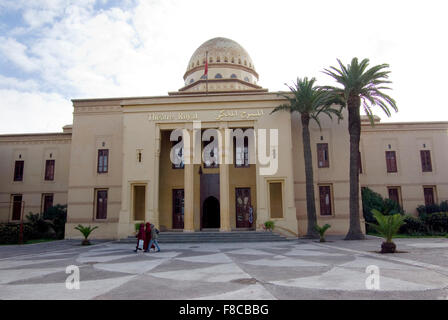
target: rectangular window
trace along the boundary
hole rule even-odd
[[[53,194],[43,194],[42,197],[42,213],[46,212],[49,208],[53,206]]]
[[[14,177],[14,181],[23,181],[24,162],[23,160],[17,160],[19,161],[15,161]]]
[[[53,181],[54,179],[55,161],[56,160],[46,160],[45,173],[45,180],[48,181]]]
[[[181,146],[175,146],[179,143],[175,141],[173,141],[172,144],[172,151],[174,152],[174,156],[176,155],[181,159],[179,164],[172,163],[172,168],[175,169],[183,169],[184,167],[184,154],[183,145]]]
[[[20,194],[15,194],[17,195],[12,195],[12,220],[15,221],[21,220],[22,212],[22,195]]]
[[[100,173],[107,173],[108,171],[108,160],[109,150],[107,149],[100,149],[102,150],[98,150],[98,159],[97,172]]]
[[[140,221],[145,220],[146,196],[146,186],[136,185],[135,184],[133,192],[134,191],[133,195],[134,199],[133,207],[134,215],[134,220],[136,221]]]
[[[219,166],[218,162],[219,156],[218,149],[219,148],[215,147],[214,148],[208,151],[203,154],[205,158],[204,164],[204,168],[218,168]],[[212,142],[213,142],[213,140],[203,145],[203,151],[205,147]]]
[[[96,219],[106,219],[107,217],[107,205],[108,191],[103,189],[101,190],[96,190]]]
[[[396,155],[395,151],[387,151],[385,152],[386,156],[386,160],[387,170],[388,173],[397,172],[397,168]]]
[[[236,168],[240,168],[249,167],[249,155],[248,142],[248,138],[244,136],[244,143],[243,147],[239,146],[236,145],[236,138],[234,138],[234,160],[235,166]]]
[[[432,172],[432,168],[430,151],[428,150],[421,150],[420,153],[421,157],[422,171],[425,172]]]
[[[318,167],[321,168],[325,168],[329,167],[329,158],[328,147],[328,143],[318,143],[317,146],[317,151]]]
[[[428,187],[424,187],[424,193],[425,205],[433,205],[436,203],[435,196],[435,187],[433,186],[426,186]]]
[[[323,215],[332,215],[332,207],[331,186],[327,185],[323,186],[319,186],[320,207],[320,214]]]
[[[269,184],[270,206],[270,214],[271,218],[283,218],[283,210],[282,183],[280,182],[271,182]]]
[[[397,204],[401,205],[401,202],[400,187],[388,187],[388,195],[389,199],[395,201]]]

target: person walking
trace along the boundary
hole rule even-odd
[[[137,237],[137,242],[136,249],[133,251],[136,252],[139,250],[143,250],[146,237],[146,234],[144,229],[144,225],[145,224],[141,223],[139,229],[139,231],[136,237]]]
[[[153,244],[154,244],[157,249],[157,252],[160,252],[160,247],[159,247],[157,239],[158,239],[158,231],[153,224],[150,224],[151,236],[151,237],[147,250],[144,252],[150,252],[150,250]]]
[[[145,239],[143,248],[146,253],[148,250],[148,246],[151,239],[151,227],[149,222],[146,223],[145,236],[146,237]]]

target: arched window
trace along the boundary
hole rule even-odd
[[[244,81],[249,82],[250,82],[249,78],[247,76],[246,78],[245,76]]]
[[[220,57],[218,55],[217,60],[217,62],[220,62]]]
[[[210,64],[211,63],[213,63],[213,58],[211,56],[209,59]]]
[[[219,73],[218,72],[215,76],[216,79],[221,78],[222,78],[222,75]]]
[[[202,79],[207,79],[207,76],[205,75],[203,75],[199,78]]]
[[[241,64],[241,59],[238,59],[238,64]]]
[[[190,84],[194,82],[194,79],[193,78],[189,80],[191,81],[189,82]]]
[[[199,66],[199,61],[198,59],[196,65]]]
[[[247,62],[248,61],[244,60],[244,65],[247,66]]]
[[[232,63],[234,63],[234,57],[232,57],[231,62]]]
[[[224,57],[224,62],[228,62],[228,61],[227,57]]]
[[[232,74],[231,77],[232,78],[237,78],[237,75],[236,74]]]

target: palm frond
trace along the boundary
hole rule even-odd
[[[369,64],[369,59],[363,59],[360,63],[357,58],[353,58],[349,64],[345,65],[337,58],[339,68],[332,66],[322,72],[332,77],[341,87],[336,87],[326,86],[321,88],[326,91],[332,93],[334,97],[340,99],[338,104],[347,108],[348,97],[357,97],[361,100],[363,109],[371,121],[372,126],[374,124],[373,117],[373,107],[378,107],[390,118],[392,108],[396,113],[398,110],[395,100],[385,93],[384,90],[390,90],[387,84],[393,83],[388,79],[390,73],[388,64],[380,64],[368,68]]]

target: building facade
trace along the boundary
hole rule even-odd
[[[215,38],[204,43],[192,55],[184,75],[185,87],[166,96],[127,98],[86,99],[73,100],[73,125],[64,127],[64,132],[55,134],[0,135],[0,218],[2,222],[19,220],[21,212],[41,212],[49,204],[68,204],[67,239],[81,236],[73,227],[79,224],[100,226],[91,236],[99,238],[124,238],[133,234],[136,222],[151,221],[162,231],[171,230],[194,232],[205,230],[231,231],[236,230],[261,230],[266,220],[275,220],[277,231],[290,236],[304,235],[307,227],[304,164],[300,117],[284,112],[270,114],[273,108],[285,102],[282,97],[258,86],[258,74],[248,53],[236,42],[223,38]],[[377,119],[375,126],[362,122],[360,184],[399,202],[408,213],[416,213],[417,205],[448,199],[448,173],[443,166],[448,160],[448,122],[418,123],[382,123]],[[319,224],[329,223],[332,227],[328,233],[345,234],[349,226],[349,140],[346,117],[340,122],[321,118],[322,130],[312,123],[311,134],[317,215]]]

